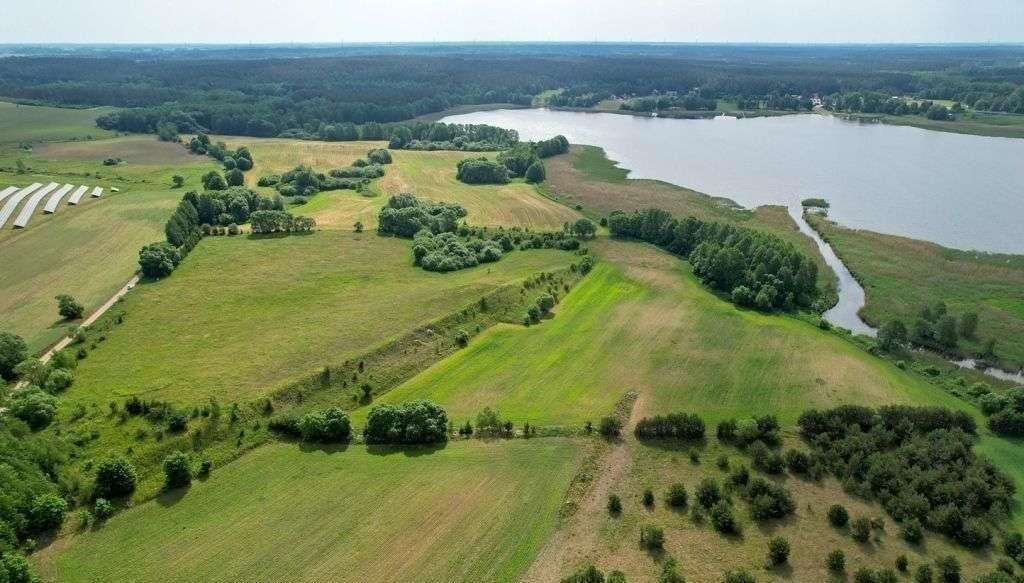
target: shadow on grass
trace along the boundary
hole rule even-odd
[[[349,449],[351,443],[321,443],[296,439],[294,440],[298,445],[301,452],[322,452],[330,454],[339,453],[343,453]]]
[[[430,455],[447,447],[447,441],[442,443],[421,445],[367,445],[367,452],[372,455],[383,456],[402,454],[408,457],[419,457],[425,455]]]
[[[661,439],[638,438],[638,442],[645,446],[668,452],[689,453],[693,451],[699,452],[705,449],[708,443],[707,439],[691,440]]]
[[[175,505],[183,499],[190,489],[191,484],[180,487],[162,491],[156,498],[156,502],[163,507],[171,507]]]

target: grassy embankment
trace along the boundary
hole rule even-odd
[[[13,230],[9,225],[0,233],[0,237],[0,328],[24,336],[32,351],[39,351],[65,334],[75,324],[62,321],[57,314],[54,296],[65,292],[75,296],[90,312],[112,295],[137,269],[137,250],[144,244],[163,238],[163,225],[182,192],[171,188],[171,175],[180,174],[187,178],[186,186],[197,185],[201,174],[217,166],[209,159],[189,155],[179,146],[158,141],[152,135],[89,140],[79,139],[86,135],[109,136],[92,124],[98,110],[69,110],[0,104],[0,125],[13,129],[1,138],[19,143],[0,143],[0,184],[22,186],[35,182],[53,182],[104,186],[105,192],[99,200],[86,195],[78,206],[61,205],[56,213],[47,216],[41,203],[26,229]],[[53,140],[44,144],[31,143],[31,150],[22,149],[18,144],[40,139]],[[125,160],[119,166],[103,166],[103,160],[112,157]],[[16,163],[20,160],[24,166],[20,174]]]
[[[951,313],[959,315],[972,310],[979,314],[979,325],[975,340],[961,340],[961,350],[969,355],[977,353],[988,339],[996,339],[998,353],[1004,366],[1014,369],[1024,366],[1024,256],[967,252],[945,248],[935,244],[901,237],[845,228],[828,220],[812,217],[815,227],[828,241],[865,288],[867,301],[861,315],[870,323],[877,326],[891,319],[902,319],[909,328],[925,306],[940,300],[946,303]]]
[[[458,442],[436,450],[368,450],[360,445],[342,449],[308,449],[284,443],[265,447],[216,472],[207,481],[124,512],[97,530],[71,536],[36,557],[43,575],[66,583],[104,580],[167,581],[413,581],[516,581],[557,525],[560,503],[581,456],[578,445],[561,438],[506,443]]]
[[[536,194],[534,187],[521,181],[515,181],[506,185],[467,185],[456,180],[456,163],[464,158],[492,154],[445,151],[426,152],[416,151],[391,151],[395,163],[385,166],[386,173],[370,192],[376,196],[365,196],[353,191],[336,191],[317,194],[305,205],[290,208],[294,212],[314,217],[321,228],[351,229],[356,220],[362,222],[367,229],[375,229],[377,213],[390,195],[407,192],[433,200],[459,203],[467,209],[469,223],[477,225],[530,228],[534,230],[560,230],[565,222],[579,218],[577,213]],[[386,146],[383,142],[320,142],[274,139],[230,138],[227,143],[232,147],[245,144],[252,150],[257,165],[247,176],[251,187],[261,175],[287,172],[301,162],[323,172],[350,164],[354,160],[364,156],[369,149]]]
[[[897,116],[878,114],[837,114],[850,119],[880,122],[892,125],[910,126],[930,130],[993,137],[1018,138],[1024,138],[1024,115],[980,112],[970,112],[962,114],[958,114],[954,120],[931,120],[923,116]]]

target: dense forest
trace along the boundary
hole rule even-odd
[[[1020,46],[884,46],[545,45],[371,45],[351,47],[219,47],[207,50],[167,47],[158,52],[140,47],[94,48],[80,52],[63,48],[26,48],[0,60],[0,95],[47,104],[82,106],[105,105],[129,109],[101,119],[104,127],[125,131],[155,132],[160,124],[174,123],[179,131],[261,136],[300,135],[319,137],[344,133],[341,123],[358,125],[401,121],[460,105],[490,103],[530,104],[543,90],[563,89],[547,101],[554,106],[589,107],[608,97],[639,97],[675,92],[702,109],[716,99],[798,106],[792,96],[804,98],[868,91],[927,99],[948,99],[995,111],[1020,111],[1024,70]]]

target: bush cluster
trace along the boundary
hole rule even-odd
[[[823,467],[842,480],[849,491],[877,500],[899,522],[917,521],[929,528],[947,535],[968,547],[986,546],[992,538],[987,519],[998,520],[1009,514],[1015,489],[1011,480],[986,460],[977,456],[972,450],[976,428],[974,421],[968,414],[935,407],[888,406],[877,409],[853,406],[844,406],[824,411],[810,410],[802,414],[798,422],[802,436],[819,456]]]
[[[307,413],[298,420],[297,428],[300,435],[307,441],[325,443],[343,443],[348,442],[351,436],[351,427],[348,415],[341,408],[333,407],[323,411],[316,411]]]
[[[419,199],[409,193],[404,193],[390,197],[387,204],[378,214],[378,233],[410,238],[424,230],[436,234],[456,231],[459,221],[468,214],[463,206],[452,203],[437,203]]]
[[[437,123],[407,123],[391,128],[389,145],[390,149],[427,150],[497,151],[513,146],[520,140],[516,131],[483,124],[450,124],[435,122]]]
[[[465,160],[458,161],[456,179],[467,184],[506,184],[509,180],[509,174],[505,165],[499,161],[492,161],[485,157],[463,159]]]
[[[644,418],[637,422],[634,431],[635,436],[639,439],[664,439],[687,440],[702,440],[705,436],[705,424],[698,414],[678,413],[660,415],[650,418]]]
[[[503,252],[502,247],[494,241],[474,238],[468,240],[459,238],[455,233],[449,232],[434,234],[426,229],[416,234],[413,241],[413,249],[414,263],[427,271],[446,272],[472,267],[482,263],[494,262],[501,259]]]
[[[629,213],[615,212],[608,217],[608,226],[614,236],[642,240],[659,246],[688,259],[700,279],[714,289],[728,294],[735,303],[764,310],[810,307],[820,294],[816,286],[817,266],[807,254],[775,235],[723,223],[703,221],[694,217],[677,220],[661,208]]]
[[[427,400],[417,400],[398,405],[376,405],[369,412],[364,430],[364,438],[368,444],[423,444],[446,442],[448,420],[446,412],[439,406]]]
[[[315,228],[316,223],[312,217],[304,216],[297,216],[282,210],[261,210],[253,213],[250,218],[252,232],[256,234],[283,233],[293,233],[308,232]]]

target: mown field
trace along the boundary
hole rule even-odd
[[[65,582],[108,581],[244,581],[289,582],[312,581],[477,581],[516,582],[557,524],[560,504],[580,457],[577,444],[561,439],[510,442],[455,442],[437,450],[370,451],[359,445],[340,450],[307,449],[286,443],[264,447],[217,471],[207,481],[124,512],[96,531],[69,536],[38,557],[43,575]]]
[[[171,176],[178,173],[186,177],[186,186],[197,185],[201,174],[214,166],[209,159],[185,155],[179,146],[160,142],[150,136],[39,145],[28,151],[8,147],[0,149],[0,185],[22,185],[53,182],[104,186],[104,195],[98,199],[86,196],[78,206],[59,205],[57,213],[45,215],[40,204],[26,229],[13,230],[9,224],[0,234],[0,319],[0,328],[22,335],[36,352],[60,338],[74,323],[60,321],[53,296],[68,292],[84,304],[87,313],[99,306],[128,280],[137,269],[137,252],[142,245],[163,238],[163,225],[183,191],[171,188]],[[101,164],[105,158],[127,156],[125,164],[112,167]],[[14,166],[19,159],[25,166],[25,173],[18,174]],[[0,121],[9,119],[1,108]]]
[[[154,283],[141,284],[104,318],[111,321],[123,316],[123,323],[115,326],[79,366],[75,385],[64,397],[66,404],[105,402],[134,394],[186,404],[203,403],[211,396],[223,401],[255,398],[288,381],[361,354],[405,332],[475,302],[497,286],[568,265],[573,260],[569,253],[549,250],[513,252],[498,262],[449,274],[430,273],[412,265],[410,242],[366,233],[321,231],[306,235],[277,238],[226,237],[205,239],[170,277]]]
[[[55,141],[100,139],[114,136],[114,133],[96,127],[95,121],[98,116],[113,110],[110,108],[72,109],[25,105],[15,103],[0,101],[0,144],[14,144]]]
[[[470,215],[466,218],[471,224],[506,227],[517,226],[540,230],[560,230],[565,222],[579,218],[579,214],[538,194],[533,186],[520,181],[504,185],[466,185],[455,179],[457,162],[462,159],[486,154],[448,151],[425,152],[392,150],[394,163],[386,167],[386,175],[378,181],[374,197],[367,197],[351,191],[341,191],[317,194],[301,207],[293,207],[296,212],[312,216],[324,227],[349,229],[358,220],[371,229],[376,226],[376,214],[390,195],[407,192],[429,199],[463,204]],[[302,163],[322,172],[348,165],[371,149],[386,146],[384,142],[316,142],[297,140],[241,138],[228,138],[228,146],[247,145],[252,151],[257,163],[247,177],[253,187],[259,176],[287,171]]]
[[[596,269],[564,298],[554,318],[535,327],[497,326],[472,341],[467,349],[447,358],[381,398],[386,403],[426,397],[441,403],[458,422],[470,419],[487,405],[519,424],[524,422],[580,428],[587,419],[597,423],[628,390],[646,393],[646,412],[694,410],[711,420],[767,409],[792,422],[806,407],[848,403],[929,401],[932,388],[882,361],[874,359],[849,342],[798,320],[738,309],[716,297],[699,284],[682,261],[649,245],[601,240],[590,246],[601,260]]]
[[[867,303],[861,315],[875,326],[898,317],[910,328],[924,306],[944,300],[951,313],[958,315],[971,310],[979,314],[977,339],[962,341],[962,348],[969,353],[977,352],[988,339],[996,339],[996,352],[1009,368],[1024,367],[1024,256],[976,253],[953,250],[931,243],[901,237],[845,228],[830,221],[812,218],[815,226],[832,245],[837,253],[861,282],[866,291]]]

